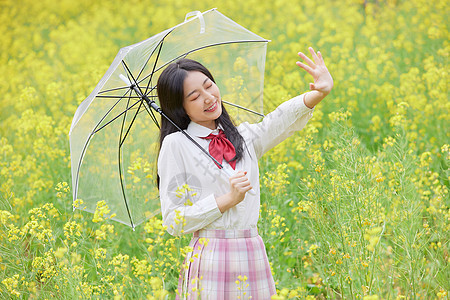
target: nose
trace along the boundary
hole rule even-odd
[[[214,101],[215,97],[210,93],[209,92],[205,92],[205,101],[206,103],[210,103]]]

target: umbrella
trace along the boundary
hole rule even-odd
[[[79,106],[74,116],[69,134],[70,138],[71,164],[73,199],[77,204],[81,198],[83,205],[73,207],[94,213],[98,202],[105,200],[109,210],[111,218],[133,228],[158,212],[159,206],[159,196],[156,181],[156,165],[159,142],[159,123],[161,117],[165,117],[159,106],[156,90],[156,83],[159,75],[166,66],[180,58],[190,58],[200,62],[212,71],[230,115],[239,123],[244,120],[252,122],[260,120],[262,113],[262,95],[266,49],[268,40],[264,39],[241,26],[216,10],[212,9],[203,13],[195,12],[187,14],[184,22],[136,44],[122,48],[105,74],[92,92]]]

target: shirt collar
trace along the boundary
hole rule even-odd
[[[205,137],[212,133],[214,134],[218,134],[219,130],[220,129],[224,130],[220,123],[217,128],[213,130],[210,129],[192,121],[191,121],[188,126],[186,130],[187,133],[194,136],[201,137]]]

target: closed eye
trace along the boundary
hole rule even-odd
[[[213,84],[213,82],[208,78],[207,77],[203,83],[203,86],[207,89],[211,87]]]

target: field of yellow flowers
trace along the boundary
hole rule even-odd
[[[260,1],[104,0],[17,1],[0,0],[0,298],[5,299],[113,299],[173,299],[183,258],[188,250],[188,237],[172,237],[164,230],[159,214],[132,232],[130,228],[110,220],[100,211],[95,215],[72,210],[68,131],[76,108],[91,92],[121,47],[135,43],[183,21],[186,13],[195,10],[204,11],[214,7],[243,26],[272,41],[268,47],[265,83],[265,111],[306,90],[310,78],[295,65],[297,53],[312,46],[322,52],[335,81],[333,92],[315,109],[314,116],[304,130],[275,148],[261,160],[262,207],[259,231],[265,241],[278,291],[278,299],[449,299],[449,186],[450,140],[449,61],[448,2],[441,0],[416,0]]]

